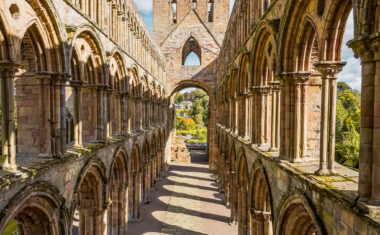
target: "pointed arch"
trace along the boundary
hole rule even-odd
[[[189,54],[193,52],[199,59],[200,63],[201,66],[202,62],[202,50],[199,43],[198,42],[193,36],[190,36],[186,41],[183,47],[182,52],[182,65],[185,66],[186,59],[188,58]]]

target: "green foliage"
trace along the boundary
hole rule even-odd
[[[189,134],[194,136],[195,134],[195,130],[194,129],[192,130],[189,129],[188,133],[187,130],[178,130],[177,128],[176,132],[183,136],[187,136],[185,135]]]
[[[12,219],[8,224],[4,231],[3,231],[2,235],[7,235],[16,234],[14,233],[18,232],[18,228],[17,221],[13,219]]]
[[[350,130],[342,133],[342,140],[336,143],[336,160],[340,163],[350,167],[358,168],[359,166],[359,150],[360,136],[358,132],[356,132],[353,128]]]
[[[352,167],[358,168],[359,162],[360,125],[360,92],[356,90],[352,90],[349,85],[343,82],[338,82],[338,95],[336,117],[336,152],[335,150],[336,161],[347,166]]]
[[[176,125],[175,125],[177,130],[181,130],[182,126],[181,126],[183,122],[184,117],[182,117],[177,114],[176,117]]]
[[[174,98],[174,102],[177,104],[178,104],[185,100],[185,98],[183,94],[181,93],[177,93]]]
[[[194,101],[196,99],[202,99],[206,96],[208,95],[204,92],[204,91],[200,89],[196,89],[196,90],[191,91],[191,93],[194,97]]]
[[[194,138],[195,138],[201,141],[202,142],[206,142],[207,140],[207,128],[203,128],[199,129],[197,128],[195,132]]]

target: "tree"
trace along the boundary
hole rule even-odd
[[[204,92],[204,91],[200,89],[196,89],[196,90],[191,91],[191,93],[194,97],[194,99],[202,99],[206,96],[208,95]]]
[[[202,105],[202,101],[199,99],[195,99],[192,104],[191,109],[191,115],[194,119],[197,114],[202,114],[204,110]]]
[[[178,104],[185,100],[185,98],[183,94],[181,93],[177,93],[174,98],[174,102],[177,104]]]
[[[343,82],[338,82],[338,96],[336,114],[336,150],[335,154],[336,160],[340,163],[350,167],[358,167],[359,163],[360,122],[360,92],[352,89],[349,85]]]
[[[195,128],[195,123],[193,119],[191,118],[184,118],[182,122],[181,129],[183,130],[187,130],[188,127],[188,130],[194,130]]]
[[[346,90],[352,90],[351,88],[347,83],[343,82],[339,82],[337,83],[337,87],[338,93],[339,93]]]

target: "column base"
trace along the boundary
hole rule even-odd
[[[142,219],[142,217],[138,217],[140,218],[133,218],[127,221],[130,222],[140,222]]]
[[[17,164],[3,164],[2,163],[1,168],[3,171],[7,171],[16,172],[17,170]]]
[[[145,199],[143,202],[143,204],[149,204],[151,201],[149,199]]]
[[[237,221],[233,221],[231,220],[227,223],[232,226],[237,226],[238,224],[238,222]]]
[[[315,173],[316,175],[321,176],[334,175],[335,173],[335,171],[331,169],[322,168],[322,169],[317,170]]]
[[[268,150],[271,152],[279,152],[279,148],[275,147],[272,147]]]

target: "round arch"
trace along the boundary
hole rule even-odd
[[[209,97],[209,114],[208,137],[208,146],[207,153],[209,160],[209,166],[211,170],[217,170],[217,156],[218,152],[216,144],[217,144],[216,135],[216,115],[215,98],[213,93],[210,87],[203,83],[199,81],[193,80],[184,80],[174,85],[169,93],[169,99],[172,105],[174,101],[174,95],[181,90],[186,88],[193,87],[199,88],[206,92]]]
[[[238,219],[239,233],[243,234],[247,234],[249,230],[250,218],[249,208],[248,201],[249,203],[248,196],[248,188],[249,184],[248,173],[248,164],[245,152],[242,146],[239,151],[238,164],[236,170],[237,174],[238,198],[237,197],[238,205],[237,211],[238,213]]]
[[[27,186],[17,193],[15,197],[12,199],[10,204],[5,208],[5,212],[0,219],[0,232],[3,232],[8,224],[13,219],[20,220],[18,228],[25,234],[50,234],[55,235],[68,233],[67,228],[69,227],[68,212],[64,205],[65,200],[55,186],[48,182],[41,181],[29,186]]]
[[[273,234],[273,227],[272,223],[273,219],[273,200],[270,186],[268,177],[265,169],[262,164],[260,158],[253,163],[253,164],[250,176],[249,183],[249,197],[251,212],[251,223],[250,225],[252,233],[258,235],[263,234],[266,232],[269,234]]]
[[[320,223],[317,215],[310,202],[301,192],[297,191],[293,191],[288,194],[289,196],[285,197],[280,204],[278,208],[277,218],[275,228],[276,228],[275,235],[305,235],[314,233],[319,234],[326,234],[325,231]]]
[[[92,156],[88,161],[79,174],[76,185],[74,189],[74,201],[71,210],[71,218],[79,221],[79,227],[85,229],[84,233],[104,233],[105,227],[102,222],[106,211],[103,205],[107,205],[107,191],[106,168],[104,164],[97,156]]]
[[[115,152],[112,164],[111,163],[109,174],[109,200],[112,202],[107,210],[107,234],[125,234],[127,230],[127,226],[126,213],[128,205],[127,196],[127,191],[129,182],[128,160],[125,151],[123,147],[119,147]]]

